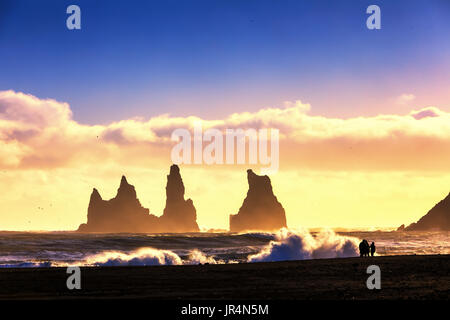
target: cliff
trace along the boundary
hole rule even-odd
[[[401,231],[424,231],[437,230],[450,231],[450,192],[446,197],[438,203],[424,216],[415,223],[413,223],[407,227],[403,225],[396,230]]]
[[[279,202],[273,192],[271,182],[268,176],[258,176],[251,170],[247,170],[247,176],[249,187],[247,196],[244,200],[243,204],[236,215],[230,215],[230,232],[238,232],[246,230],[276,230],[286,226],[285,210]]]
[[[109,200],[103,200],[98,190],[94,188],[91,195],[88,210],[87,224],[81,224],[78,231],[83,232],[149,232],[153,233],[162,232],[195,232],[199,230],[196,220],[196,212],[191,199],[184,201],[184,186],[180,175],[178,166],[175,165],[171,167],[166,190],[167,196],[166,207],[162,216],[158,217],[149,213],[149,209],[143,208],[138,200],[134,186],[129,184],[125,176],[122,177],[121,182],[115,197]]]

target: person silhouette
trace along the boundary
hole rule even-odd
[[[359,245],[360,257],[363,257],[364,255],[364,241],[361,241]]]
[[[360,257],[369,256],[369,245],[367,241],[368,240],[363,239],[359,245],[360,255]]]
[[[364,240],[365,254],[368,258],[369,256],[370,248],[369,244],[367,240]]]
[[[376,250],[376,248],[374,242],[372,242],[370,246],[370,253],[372,257],[373,257]]]

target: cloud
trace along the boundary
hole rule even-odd
[[[402,105],[406,105],[411,102],[415,100],[415,98],[416,98],[414,94],[403,94],[398,97],[397,98],[397,104]]]
[[[201,121],[203,129],[214,128],[221,130],[239,128],[246,129],[275,128],[280,130],[280,168],[301,168],[319,170],[446,170],[450,161],[450,114],[434,107],[417,110],[405,115],[381,115],[369,117],[357,117],[345,119],[309,115],[311,106],[300,101],[285,102],[283,107],[265,108],[255,112],[234,113],[224,119],[206,120],[194,116],[184,117],[175,117],[165,114],[147,119],[127,119],[105,125],[84,125],[73,120],[69,104],[49,99],[40,99],[31,95],[12,91],[0,91],[0,169],[18,169],[75,168],[111,163],[120,166],[149,167],[163,163],[167,166],[170,162],[170,150],[175,144],[170,138],[172,131],[178,128],[192,130],[194,123]]]
[[[306,230],[296,231],[285,229],[281,229],[276,235],[276,239],[266,246],[258,253],[248,257],[248,262],[268,262],[277,261],[298,260],[328,258],[334,258],[353,257],[358,256],[358,239],[336,235],[332,230],[325,230],[314,236]]]
[[[414,119],[419,120],[430,117],[438,117],[442,115],[445,116],[445,114],[438,109],[434,107],[429,107],[416,111],[412,111],[410,114]]]
[[[2,120],[9,120],[29,126],[34,126],[39,128],[65,125],[72,118],[72,113],[68,104],[58,102],[52,99],[40,99],[31,95],[10,90],[8,91],[0,91],[0,114]]]

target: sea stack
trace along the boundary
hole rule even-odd
[[[270,231],[279,229],[287,226],[286,222],[285,211],[281,204],[277,199],[273,192],[270,179],[267,175],[263,176],[258,176],[251,170],[247,170],[247,176],[249,187],[247,196],[244,200],[243,204],[236,215],[230,215],[230,232],[238,232],[246,230],[263,230]]]
[[[163,214],[160,219],[165,232],[198,232],[199,228],[196,221],[196,210],[191,199],[186,200],[184,199],[185,189],[180,173],[179,167],[173,164],[170,168],[170,172],[167,176],[166,195],[166,205]]]
[[[174,165],[170,168],[166,190],[166,207],[162,216],[158,217],[149,213],[149,209],[143,208],[138,200],[134,186],[129,184],[125,176],[122,177],[116,196],[109,200],[103,200],[98,190],[94,188],[91,195],[88,210],[88,216],[87,223],[79,226],[78,232],[124,232],[137,233],[141,232],[156,233],[171,232],[175,233],[180,232],[198,232],[199,228],[196,221],[196,211],[191,199],[184,200],[184,186],[180,174],[178,166]]]
[[[420,220],[415,223],[413,223],[407,227],[401,226],[396,230],[401,231],[430,231],[434,230],[445,231],[450,231],[450,192],[446,197],[438,203],[424,216]]]
[[[122,176],[119,188],[115,197],[109,200],[103,200],[100,195],[97,189],[94,188],[90,198],[88,210],[88,219],[87,224],[80,225],[78,231],[85,232],[155,232],[157,228],[157,217],[149,214],[149,209],[143,208],[137,198],[135,188],[127,182],[126,176]]]

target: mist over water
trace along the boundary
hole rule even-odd
[[[0,267],[40,267],[76,265],[107,266],[138,265],[168,265],[230,263],[348,257],[358,255],[356,246],[361,238],[376,242],[377,255],[450,254],[450,232],[343,232],[335,233],[330,230],[310,233],[306,230],[289,230],[285,229],[275,233],[257,232],[240,234],[218,233],[170,234],[82,234],[70,232],[56,232],[46,233],[0,232]]]

